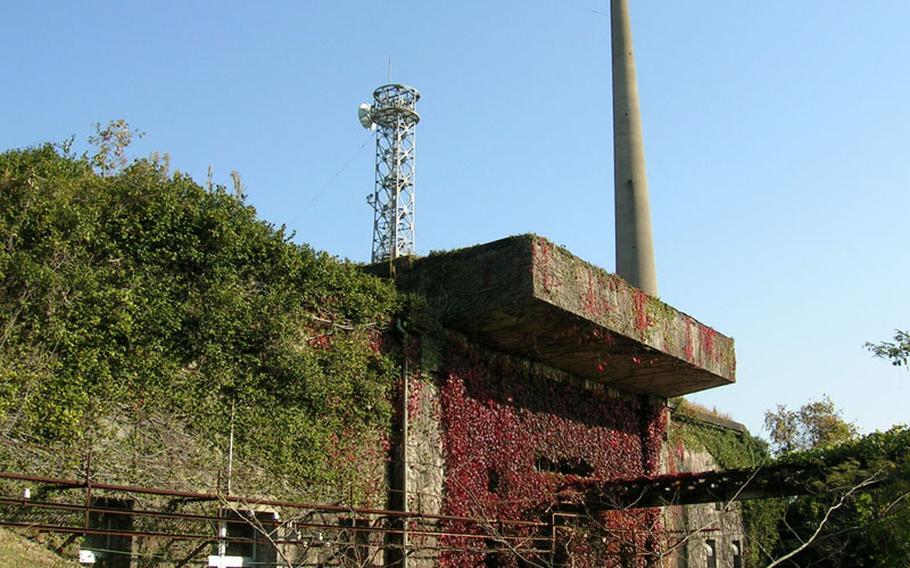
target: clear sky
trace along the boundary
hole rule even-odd
[[[372,138],[356,121],[356,110],[386,78],[390,58],[393,80],[420,88],[417,171],[417,251],[459,247],[524,232],[538,232],[609,271],[614,265],[608,1],[604,0],[318,1],[291,2],[4,2],[0,10],[0,150],[88,135],[94,122],[122,117],[147,133],[134,152],[169,151],[173,165],[203,181],[210,164],[218,182],[230,185],[230,170],[238,169],[262,218],[294,228],[297,240],[357,261],[369,258],[373,215],[364,197],[372,190]],[[781,403],[794,407],[827,393],[864,432],[910,421],[910,373],[874,359],[861,347],[864,341],[888,338],[895,327],[910,328],[910,33],[910,3],[905,0],[814,0],[759,2],[716,0],[665,2],[631,0],[661,298],[737,340],[738,384],[698,394],[695,399],[729,413],[757,432],[765,410]]]

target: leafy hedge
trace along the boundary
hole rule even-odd
[[[391,420],[390,395],[396,374],[394,359],[378,350],[379,335],[400,304],[393,285],[362,273],[356,266],[292,242],[285,232],[257,219],[253,209],[219,187],[208,191],[183,174],[168,175],[160,164],[140,160],[107,177],[93,171],[90,159],[70,156],[48,146],[0,153],[0,413],[5,431],[12,439],[77,447],[111,408],[128,407],[131,412],[181,414],[197,439],[211,446],[224,447],[233,407],[238,456],[279,474],[295,476],[303,483],[332,482],[356,476],[339,456],[374,447]]]

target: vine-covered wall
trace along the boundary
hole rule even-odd
[[[613,391],[583,382],[526,361],[487,352],[457,336],[450,336],[440,392],[445,470],[443,511],[446,515],[549,522],[552,506],[567,483],[595,477],[602,479],[633,478],[658,473],[667,415],[663,403],[640,397],[621,396]],[[582,519],[585,528],[565,529],[560,536],[575,566],[619,566],[622,555],[634,555],[653,545],[655,513],[624,511],[597,518]],[[487,527],[490,538],[483,540],[462,536],[448,536],[440,566],[473,566],[479,562],[507,566],[515,565],[527,553],[520,550],[534,535],[534,527],[501,526]],[[469,533],[481,530],[466,523],[450,522],[449,533]],[[483,548],[503,549],[494,561],[484,554]]]
[[[747,430],[722,426],[730,420],[723,418],[717,419],[683,400],[677,399],[678,406],[673,411],[669,429],[670,455],[670,469],[688,470],[759,467],[770,460],[767,445],[764,441],[753,436]],[[743,553],[745,566],[757,566],[767,559],[765,554],[775,546],[779,538],[777,523],[783,509],[783,501],[779,499],[744,500],[736,505],[737,517],[741,518],[744,541]],[[685,466],[686,461],[692,462],[693,454],[701,460],[700,464]]]
[[[0,469],[57,477],[77,476],[91,454],[92,474],[98,481],[198,490],[213,489],[226,478],[228,438],[233,431],[233,491],[309,500],[349,497],[380,504],[384,494],[381,444],[390,427],[392,390],[399,357],[378,350],[378,335],[392,321],[401,299],[393,284],[362,273],[359,267],[290,241],[292,235],[257,218],[255,210],[222,187],[206,188],[154,161],[138,160],[119,171],[96,172],[89,160],[46,146],[0,153],[0,326]]]
[[[527,360],[495,353],[454,334],[446,336],[444,358],[431,377],[415,358],[416,346],[399,344],[391,323],[399,318],[413,324],[414,335],[442,330],[444,309],[431,316],[421,311],[421,302],[397,292],[393,283],[364,274],[361,268],[293,243],[284,231],[258,219],[253,209],[221,188],[206,188],[149,160],[100,175],[88,161],[45,147],[0,154],[0,293],[0,320],[6,332],[0,346],[0,423],[4,428],[0,459],[4,469],[67,477],[79,474],[91,454],[92,477],[102,481],[196,489],[225,487],[226,449],[232,439],[232,491],[292,499],[344,499],[353,504],[381,504],[388,490],[382,467],[398,459],[390,447],[401,423],[395,394],[404,351],[414,380],[407,405],[411,418],[412,476],[439,487],[416,495],[420,511],[457,516],[552,522],[551,507],[567,484],[588,479],[634,478],[660,473],[667,414],[664,400],[626,395]],[[632,338],[662,346],[689,362],[713,365],[732,378],[732,344],[709,329],[534,237],[497,246],[529,252],[491,282],[501,258],[485,259],[481,289],[497,288],[494,306],[514,305],[513,275],[532,273],[523,300],[539,307],[553,300],[570,313],[626,330]],[[568,522],[558,530],[559,554],[571,555],[574,566],[609,566],[654,547],[657,513],[642,510]],[[449,521],[440,565],[514,564],[535,547],[536,525],[483,526]],[[437,264],[453,263],[442,275],[438,300],[480,302],[478,294],[447,293],[456,275],[464,276],[463,290],[475,290],[473,265],[439,257]],[[566,352],[584,343],[596,351],[614,339],[606,330],[583,338],[557,318]],[[603,361],[592,357],[585,367],[598,380],[613,376]],[[634,356],[613,357],[635,367],[649,363]],[[529,343],[522,328],[513,331],[520,342]]]

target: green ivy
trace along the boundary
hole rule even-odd
[[[824,446],[803,451],[787,453],[775,460],[775,464],[792,464],[805,469],[806,494],[788,499],[747,500],[742,502],[743,519],[747,533],[747,565],[762,565],[799,547],[820,527],[833,504],[847,494],[841,507],[834,509],[814,542],[795,559],[800,566],[828,566],[875,567],[906,566],[910,560],[910,508],[905,502],[910,486],[910,427],[897,426],[885,432],[878,432],[834,446]],[[746,433],[710,425],[683,403],[677,408],[671,431],[671,442],[709,452],[721,468],[752,468],[771,462],[766,442]],[[860,487],[861,482],[875,480],[875,486]]]
[[[670,437],[672,445],[681,442],[690,450],[703,450],[710,454],[719,467],[724,469],[743,468],[754,468],[768,463],[771,459],[767,443],[763,440],[748,433],[728,428],[722,428],[706,422],[693,411],[687,408],[684,400],[680,400],[671,422]],[[746,566],[760,566],[766,563],[768,554],[777,546],[779,539],[778,525],[784,514],[786,507],[785,501],[780,499],[742,500],[741,509],[746,536],[745,561]]]
[[[782,539],[782,550],[792,550],[819,526],[832,505],[843,497],[842,506],[831,512],[828,522],[813,545],[797,558],[805,566],[830,565],[860,567],[910,566],[910,508],[906,502],[910,491],[910,427],[896,426],[884,432],[877,432],[831,447],[824,447],[786,454],[779,459],[784,463],[797,464],[812,472],[805,480],[811,492],[794,500],[787,511],[786,521],[801,537],[788,532]],[[860,487],[863,483],[872,481],[875,485]]]
[[[292,242],[284,230],[257,219],[254,209],[220,187],[208,191],[183,174],[169,175],[155,162],[137,161],[118,172],[95,173],[89,159],[67,156],[50,146],[0,153],[0,416],[12,436],[42,444],[61,443],[77,447],[96,419],[114,405],[181,415],[199,441],[223,448],[233,407],[238,452],[268,470],[308,482],[333,482],[349,476],[350,464],[337,458],[339,448],[354,452],[356,444],[373,445],[387,431],[391,413],[389,398],[397,373],[393,359],[377,350],[377,338],[400,306],[393,285],[363,273],[359,267]]]

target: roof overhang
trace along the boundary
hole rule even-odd
[[[499,350],[535,360],[590,380],[604,383],[623,391],[669,397],[687,394],[735,382],[735,360],[733,340],[627,283],[623,279],[586,262],[539,236],[522,235],[468,248],[396,263],[398,288],[423,295],[435,316],[447,327],[460,331]]]

